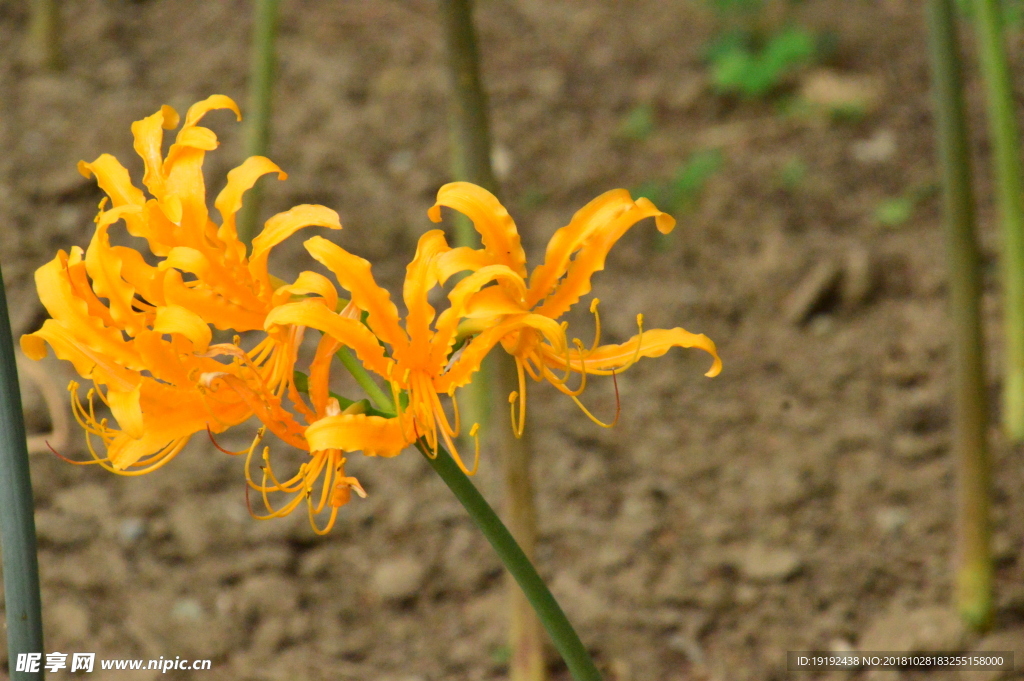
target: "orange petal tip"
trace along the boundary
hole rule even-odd
[[[169,130],[176,128],[179,125],[180,117],[176,110],[169,105],[163,105],[161,108],[161,113],[163,116],[162,128]]]
[[[20,346],[23,353],[29,358],[33,360],[39,360],[45,358],[47,353],[45,341],[41,338],[32,334],[27,334],[20,337]]]

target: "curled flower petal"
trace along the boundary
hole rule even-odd
[[[338,214],[331,209],[317,205],[300,205],[274,216],[267,221],[262,231],[253,240],[253,246],[248,267],[251,274],[260,285],[262,295],[270,295],[272,289],[267,271],[267,261],[272,248],[302,228],[310,226],[321,226],[333,229],[342,229]]]
[[[441,230],[431,230],[420,237],[414,259],[408,266],[403,291],[403,297],[408,313],[406,320],[406,330],[410,339],[408,362],[419,363],[425,361],[430,350],[430,325],[434,319],[435,311],[428,301],[428,291],[438,283],[436,261],[439,256],[450,249]]]
[[[559,279],[565,274],[571,258],[587,241],[592,235],[634,205],[629,192],[623,189],[617,189],[606,192],[594,199],[574,214],[569,224],[557,230],[548,243],[543,264],[536,267],[530,277],[530,289],[527,303],[532,307],[553,291]]]
[[[278,287],[274,292],[272,305],[275,307],[289,301],[292,296],[302,296],[314,294],[324,299],[325,305],[332,310],[336,309],[338,304],[338,294],[336,289],[327,278],[318,273],[310,271],[303,271],[293,284]]]
[[[237,233],[235,225],[235,216],[242,206],[242,197],[244,193],[253,187],[258,179],[264,175],[277,172],[279,181],[287,179],[287,174],[267,158],[260,156],[254,156],[245,160],[242,165],[235,168],[228,172],[226,185],[215,200],[215,206],[222,216],[222,225],[217,235],[223,241],[237,241]]]
[[[389,344],[397,351],[404,350],[408,344],[408,337],[400,325],[397,308],[391,300],[389,292],[378,285],[372,275],[370,263],[322,237],[313,237],[305,242],[306,249],[312,256],[332,271],[343,288],[350,292],[353,302],[358,308],[367,312],[369,326],[380,339]]]
[[[362,414],[342,414],[334,416],[327,416],[310,425],[304,434],[312,452],[335,449],[348,452],[361,451],[368,456],[393,457],[400,453],[409,443],[404,436],[398,419]]]
[[[709,377],[718,376],[723,365],[713,342],[705,334],[693,334],[679,327],[672,329],[651,329],[633,337],[624,343],[616,345],[603,345],[582,354],[578,349],[570,349],[567,363],[561,362],[560,367],[576,370],[585,363],[587,373],[601,373],[608,374],[630,364],[638,357],[660,357],[673,347],[690,348],[697,348],[708,352],[713,358],[712,367],[704,374]]]
[[[493,258],[493,262],[506,265],[522,277],[526,277],[525,255],[517,229],[511,217],[494,195],[481,187],[465,182],[454,182],[442,186],[438,192],[436,202],[428,211],[429,218],[435,223],[441,221],[441,206],[452,208],[466,215],[480,234],[483,245],[487,253]]]
[[[266,328],[271,334],[276,333],[276,327],[293,325],[313,328],[330,335],[346,346],[352,349],[367,368],[383,376],[387,375],[393,362],[385,356],[384,351],[374,334],[357,320],[344,317],[328,309],[321,303],[315,300],[306,300],[277,306],[266,318]]]
[[[212,333],[210,327],[200,316],[185,308],[174,305],[169,305],[158,308],[152,330],[158,333],[178,333],[186,337],[193,343],[194,351],[198,353],[205,353],[212,339]]]
[[[674,219],[656,208],[649,200],[641,197],[633,206],[622,212],[614,219],[601,228],[593,230],[591,237],[581,249],[567,270],[566,276],[552,293],[545,299],[536,312],[553,318],[559,317],[591,290],[590,280],[593,274],[604,269],[605,259],[612,246],[636,223],[648,217],[655,217],[660,230],[665,231],[671,230],[675,223]]]

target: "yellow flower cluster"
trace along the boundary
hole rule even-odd
[[[608,250],[635,223],[651,216],[664,234],[675,222],[643,197],[634,201],[626,190],[611,190],[589,203],[551,238],[544,261],[529,276],[519,235],[510,215],[490,192],[465,182],[444,185],[428,215],[439,223],[443,206],[467,215],[481,236],[482,249],[450,248],[441,229],[425,232],[407,269],[402,295],[407,314],[402,319],[388,292],[375,282],[370,263],[319,235],[304,242],[310,255],[331,271],[347,299],[325,275],[305,270],[290,284],[267,273],[270,250],[303,226],[342,228],[336,212],[323,206],[301,205],[270,218],[249,249],[238,239],[234,221],[244,193],[264,174],[286,175],[266,157],[252,157],[227,174],[227,183],[214,202],[222,224],[210,221],[201,166],[206,152],[217,148],[216,134],[198,123],[212,109],[239,110],[231,99],[216,94],[190,108],[173,143],[163,155],[163,130],[178,128],[179,117],[169,106],[132,125],[136,150],[145,164],[143,182],[151,198],[133,184],[127,170],[108,153],[78,167],[105,191],[89,248],[62,252],[36,272],[37,291],[51,317],[37,332],[21,337],[21,347],[29,358],[42,359],[48,345],[93,384],[83,404],[74,381],[70,386],[74,413],[85,430],[94,462],[120,475],[143,474],[168,463],[199,430],[217,434],[254,416],[283,441],[311,455],[292,478],[278,479],[263,448],[262,480],[252,479],[249,468],[259,437],[247,451],[246,480],[261,495],[271,518],[289,513],[305,500],[315,530],[326,533],[353,492],[366,496],[357,479],[344,475],[345,452],[393,457],[413,443],[435,454],[442,443],[467,473],[452,441],[460,431],[455,391],[469,382],[486,355],[499,344],[516,359],[521,388],[509,398],[520,405],[512,426],[521,434],[525,407],[525,376],[547,381],[577,401],[588,374],[608,375],[623,371],[641,357],[658,357],[673,347],[701,348],[715,358],[707,376],[715,376],[722,366],[711,339],[679,329],[643,330],[622,345],[599,345],[599,329],[591,348],[567,340],[566,324],[557,320],[591,290],[590,277],[603,268]],[[329,389],[331,366],[338,353],[351,353],[386,386],[374,405],[333,395]],[[132,236],[146,239],[151,256],[110,243],[109,229],[121,221]],[[308,328],[321,332],[307,375],[296,371],[299,347]],[[212,329],[259,332],[261,339],[247,350],[240,341],[214,344]],[[440,315],[427,300],[432,290],[455,279]],[[117,427],[95,413],[96,397],[105,404]],[[269,495],[282,492],[293,496],[276,509]],[[331,516],[321,529],[313,518],[327,508]],[[454,419],[449,419],[440,396],[452,399]],[[573,373],[583,378],[577,390],[566,387]],[[94,447],[92,435],[102,441],[102,453]]]

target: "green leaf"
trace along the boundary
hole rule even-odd
[[[647,138],[653,131],[655,126],[654,121],[653,108],[649,105],[643,104],[633,108],[623,121],[620,127],[619,132],[620,136],[633,140],[640,141]]]
[[[691,204],[703,189],[706,183],[721,167],[723,160],[722,152],[716,148],[709,150],[699,150],[691,154],[685,163],[679,168],[670,188],[670,205],[689,208],[681,204]]]
[[[798,158],[790,158],[782,168],[779,177],[780,182],[783,188],[790,191],[794,190],[803,182],[806,177],[808,170],[807,164],[802,160]]]
[[[759,51],[753,48],[750,39],[734,33],[724,36],[707,50],[707,56],[711,64],[713,82],[720,92],[728,94],[740,94],[747,97],[762,97],[779,85],[785,76],[813,61],[816,51],[816,36],[810,32],[796,26],[771,36]]]
[[[901,225],[908,221],[912,215],[915,207],[915,202],[912,198],[906,197],[897,197],[883,200],[876,209],[875,214],[876,219],[883,225],[891,227],[896,227]]]
[[[665,205],[666,186],[662,183],[649,181],[644,183],[630,192],[634,199],[642,197],[646,198],[657,206]]]

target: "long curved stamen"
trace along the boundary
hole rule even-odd
[[[572,373],[571,358],[569,346],[569,342],[565,342],[565,358],[564,362],[565,370],[565,376],[560,379],[555,379],[551,382],[554,382],[564,386],[568,381]],[[567,330],[568,326],[567,322],[562,322],[561,327],[563,334],[563,342],[566,340],[564,335]]]
[[[548,361],[541,365],[543,376],[562,393],[572,397],[580,395],[586,389],[588,372],[585,366],[585,354],[583,350],[582,342],[578,339],[574,339],[580,359],[580,367],[577,371],[573,369],[570,362],[571,357],[567,352],[566,365],[567,378],[573,370],[580,374],[581,384],[575,391],[566,387],[567,381],[559,380],[548,367],[548,363],[561,362],[560,358],[546,348],[542,347],[543,357]]]
[[[454,436],[461,432],[461,417],[458,402],[455,396],[455,388],[452,386],[448,394],[453,406],[454,420],[455,421],[453,435]]]
[[[538,382],[544,378],[542,369],[543,365],[543,361],[538,355],[536,350],[523,357],[524,367],[531,379]]]
[[[416,417],[426,430],[425,434],[432,449],[436,454],[440,440],[438,434],[438,412],[440,412],[443,422],[440,429],[447,439],[447,420],[430,380],[420,371],[414,377],[414,386],[410,389],[416,393],[410,395],[410,406],[415,405]]]
[[[310,462],[305,462],[301,464],[298,471],[294,476],[283,483],[281,483],[273,472],[269,459],[269,447],[265,448],[263,458],[265,463],[263,467],[265,480],[268,476],[274,486],[272,487],[267,487],[267,491],[280,491],[288,493],[299,491],[303,488],[307,475]]]
[[[516,404],[519,400],[519,395],[518,391],[514,391],[509,394],[510,416],[512,424],[513,432],[516,438],[520,438],[522,434],[518,427],[519,420],[516,415]]]
[[[443,430],[441,430],[441,436],[453,459],[463,472],[467,475],[475,475],[479,461],[479,448],[478,443],[476,448],[477,452],[474,462],[474,468],[468,469],[462,460],[461,456],[458,452],[454,442],[450,436]],[[437,449],[435,449],[433,454],[437,455]]]
[[[601,327],[600,316],[598,310],[599,300],[598,298],[594,298],[591,303],[590,308],[590,312],[595,316],[595,335],[593,343],[589,352],[592,353],[598,348],[600,343]]]
[[[641,356],[642,341],[644,332],[643,327],[643,315],[638,313],[637,318],[638,332],[636,352],[630,361],[619,369],[619,371],[623,371],[637,362]],[[614,368],[611,373],[614,377]]]
[[[246,353],[252,363],[256,365],[262,364],[273,351],[274,347],[277,343],[274,339],[268,336],[259,342],[253,349]]]
[[[88,465],[96,463],[95,461],[76,461],[68,458],[64,456],[58,452],[50,445],[48,441],[44,441],[46,445],[53,454],[62,460],[68,463],[76,465]]]
[[[247,481],[252,488],[263,493],[279,491],[286,492],[292,492],[300,489],[304,475],[306,463],[300,466],[299,472],[284,483],[279,482],[273,472],[269,460],[269,447],[264,447],[262,456],[264,463],[259,467],[263,473],[262,483],[258,485],[251,480],[250,465],[252,454],[258,441],[255,440],[247,457],[246,468],[246,475]],[[271,486],[266,485],[268,477],[275,484]]]
[[[424,376],[423,381],[430,397],[430,401],[433,407],[433,415],[436,424],[440,425],[441,429],[450,436],[457,436],[459,431],[459,424],[457,406],[455,412],[456,424],[454,429],[450,424],[439,397],[438,393],[432,389],[429,378]]]
[[[90,389],[87,394],[86,399],[89,403],[90,407],[87,412],[77,394],[77,390],[79,386],[76,382],[72,381],[69,385],[69,391],[71,395],[71,404],[73,416],[78,424],[89,434],[93,434],[98,436],[106,442],[113,438],[107,437],[105,426],[97,421],[92,406],[92,401],[94,390]]]
[[[318,527],[315,520],[315,515],[310,505],[309,516],[309,520],[314,533],[321,536],[329,533],[335,524],[340,507],[332,506],[328,521],[322,529]]]
[[[475,450],[474,459],[474,463],[472,471],[469,475],[475,475],[479,465],[480,459],[480,444],[478,434],[480,426],[479,423],[474,423],[469,432],[470,437],[474,439]]]
[[[393,371],[396,364],[389,364],[387,370],[388,373],[386,377],[390,388],[392,400],[396,413],[396,416],[404,438],[410,439],[407,430],[408,421],[404,415],[401,402],[399,389],[393,377]],[[418,439],[418,434],[416,433],[415,418],[412,418],[413,439]],[[410,389],[410,406],[411,404],[411,387]]]
[[[586,416],[597,425],[606,428],[611,428],[616,425],[620,414],[617,380],[613,370],[612,374],[616,392],[616,413],[612,422],[607,424],[595,417],[583,404],[576,395],[570,395],[571,398]],[[585,363],[581,356],[582,371],[583,375],[586,375]]]
[[[284,483],[279,482],[274,475],[269,462],[269,447],[264,448],[263,453],[264,465],[259,466],[263,472],[263,479],[262,484],[256,484],[251,478],[251,458],[266,429],[260,428],[248,452],[244,471],[246,478],[247,486],[262,493],[279,491],[284,492],[293,492],[299,489],[304,477],[306,464],[300,465],[300,472]],[[270,487],[266,484],[268,476],[274,484]]]
[[[137,476],[146,474],[162,467],[168,463],[182,450],[189,440],[189,437],[184,437],[173,441],[160,451],[150,457],[140,461],[136,465],[140,463],[144,464],[156,460],[156,462],[143,468],[120,470],[113,470],[116,474],[124,476]]]
[[[275,510],[268,497],[268,493],[277,491],[288,492],[298,491],[294,488],[290,489],[278,483],[272,472],[269,462],[269,447],[265,447],[263,453],[264,463],[261,467],[263,474],[262,485],[257,485],[252,482],[247,464],[246,473],[247,481],[252,488],[260,491],[265,506],[270,514],[263,516],[253,514],[254,519],[268,519],[286,516],[292,512],[305,497],[303,492],[296,494],[284,507]],[[300,466],[300,473],[297,478],[304,476],[306,464]],[[272,487],[266,484],[268,477],[276,484]],[[251,457],[251,450],[247,462]],[[254,443],[253,450],[256,448]]]
[[[90,394],[93,394],[99,397],[102,403],[109,408],[110,406],[108,399],[97,382],[95,378],[92,379],[94,388],[90,390]]]
[[[514,431],[517,438],[521,438],[525,429],[526,397],[526,391],[525,374],[522,362],[516,357],[517,374],[519,387],[519,415],[518,426],[514,425]]]
[[[326,471],[322,484],[320,498],[315,509],[310,509],[317,513],[323,510],[328,500],[328,494],[332,487],[333,478],[335,474],[335,467],[332,465],[322,465],[333,461],[336,450],[328,450],[325,454],[320,457],[323,463],[319,468]],[[315,474],[317,480],[319,477],[319,469]]]
[[[211,430],[209,424],[207,424],[206,429],[209,439],[216,449],[223,453],[233,456],[237,456],[246,453],[249,449],[245,450],[235,451],[228,450],[220,446],[215,439]]]

